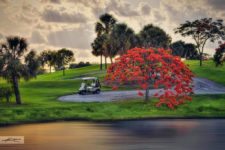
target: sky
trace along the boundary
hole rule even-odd
[[[119,23],[127,23],[137,34],[146,24],[151,24],[156,25],[163,29],[172,37],[172,41],[181,40],[194,43],[194,42],[191,38],[183,37],[177,34],[174,34],[174,29],[187,20],[191,20],[200,19],[206,17],[210,17],[214,19],[221,19],[225,20],[225,0],[0,0],[0,42],[4,41],[6,36],[19,36],[27,38],[29,45],[29,49],[32,49],[38,52],[49,49],[53,50],[57,50],[65,47],[74,51],[76,62],[82,61],[99,62],[99,59],[91,54],[91,44],[96,36],[94,30],[95,24],[98,20],[99,16],[104,13],[110,13],[116,18]],[[208,42],[205,48],[205,52],[212,54],[214,53],[214,49],[218,46],[218,43],[212,43]]]

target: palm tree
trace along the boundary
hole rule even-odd
[[[95,28],[95,32],[97,33],[97,37],[101,35],[102,35],[103,31],[104,33],[104,29],[103,25],[99,22],[97,22]]]
[[[127,52],[126,51],[126,50],[134,47],[137,46],[137,40],[134,31],[125,24],[123,23],[119,24],[115,24],[113,28],[110,37],[111,35],[111,42],[109,42],[113,45],[111,47],[115,49],[111,51],[113,51],[112,54],[114,54],[114,55],[118,53],[121,55]]]
[[[29,69],[29,71],[28,69],[30,75],[32,76],[36,76],[38,68],[40,67],[40,62],[36,52],[33,50],[31,50],[25,57],[25,62]]]
[[[91,45],[92,45],[92,50],[93,48],[92,54],[96,56],[99,56],[100,54],[100,70],[102,70],[102,63],[103,49],[102,45],[104,44],[99,45],[100,41],[98,41],[102,38],[99,38],[102,34],[104,32],[104,28],[102,24],[99,22],[97,22],[95,28],[95,32],[97,33],[97,37]]]
[[[56,57],[56,64],[58,68],[62,68],[63,72],[63,77],[65,74],[65,65],[67,65],[72,61],[74,61],[74,53],[72,51],[65,48],[62,49],[58,51],[57,50]]]
[[[103,27],[105,36],[109,36],[110,33],[112,29],[116,22],[116,19],[111,15],[107,13],[106,13],[102,15],[101,15],[99,19],[100,19],[100,22],[99,22],[101,25]],[[104,52],[105,60],[105,70],[107,67],[107,59],[108,53],[106,52]],[[108,45],[106,42],[104,45],[104,46],[106,50]]]
[[[101,36],[97,36],[92,44],[91,43],[92,49],[92,54],[96,56],[100,56],[100,70],[102,70],[102,57],[104,53],[104,46],[103,48],[105,40],[103,35],[99,35]]]
[[[101,14],[100,19],[101,23],[105,25],[103,26],[106,34],[109,34],[113,27],[116,22],[116,19],[111,15],[107,13],[106,13],[102,15]]]
[[[45,50],[40,54],[39,59],[41,62],[41,63],[43,67],[46,63],[49,67],[49,71],[51,74],[52,66],[55,66],[56,62],[56,52],[54,51],[49,50]]]
[[[37,60],[33,59],[34,55],[32,57],[28,56],[25,57],[25,65],[22,61],[26,51],[27,51],[28,44],[25,38],[23,38],[15,36],[16,37],[8,37],[6,38],[6,42],[1,45],[0,52],[0,57],[1,61],[0,66],[0,76],[4,78],[10,83],[11,83],[13,88],[16,99],[16,104],[21,104],[21,98],[19,88],[19,82],[20,78],[25,78],[23,79],[28,80],[31,78],[36,76],[37,65],[36,67],[35,65]],[[27,55],[31,55],[30,53]]]

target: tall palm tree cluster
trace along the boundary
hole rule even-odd
[[[103,56],[105,59],[105,68],[107,68],[107,58],[110,58],[111,64],[113,61],[113,57],[124,54],[129,49],[135,47],[146,47],[144,48],[153,47],[159,47],[168,48],[170,43],[171,43],[171,37],[164,31],[160,28],[152,25],[152,24],[147,25],[137,34],[135,34],[134,30],[124,23],[117,23],[117,20],[111,15],[107,13],[100,16],[99,20],[96,24],[95,29],[97,36],[91,45],[93,50],[92,49],[92,54],[96,56],[100,56],[100,68],[102,71],[102,64]]]

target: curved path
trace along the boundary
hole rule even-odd
[[[119,100],[126,99],[135,98],[139,97],[137,94],[138,91],[137,90],[134,90],[130,91],[109,91],[101,92],[100,94],[82,95],[77,94],[64,96],[57,98],[61,101],[70,102],[103,102]],[[207,79],[201,78],[194,78],[194,93],[197,94],[225,94],[225,86],[221,85]],[[152,89],[154,90],[150,90],[149,95],[151,96],[155,93],[159,91],[161,89]]]

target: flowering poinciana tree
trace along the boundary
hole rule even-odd
[[[174,56],[170,55],[169,50],[159,49],[150,49],[134,48],[127,51],[128,52],[115,60],[117,61],[108,68],[106,78],[106,82],[113,86],[113,89],[115,89],[122,84],[129,82],[136,83],[139,87],[139,89],[145,90],[145,101],[149,101],[149,89],[153,87],[154,89],[160,88],[159,92],[158,92],[153,95],[159,99],[156,106],[160,106],[165,103],[169,108],[173,109],[176,106],[185,102],[185,100],[191,100],[190,94],[192,93],[192,80],[193,74],[185,64],[181,61],[179,57]],[[143,92],[138,92],[139,96],[144,96]]]

